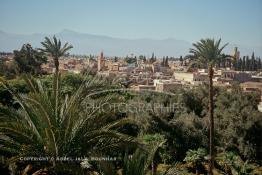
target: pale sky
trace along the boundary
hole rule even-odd
[[[162,39],[170,37],[185,40],[191,42],[195,42],[201,38],[212,37],[217,38],[221,37],[223,41],[238,44],[262,47],[262,0],[0,0],[0,30],[7,32],[21,34],[43,33],[50,34],[57,33],[65,29],[86,33],[103,35],[122,38],[149,38]]]

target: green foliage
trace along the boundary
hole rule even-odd
[[[207,152],[206,149],[200,148],[196,149],[198,150],[191,150],[187,151],[186,156],[184,160],[185,161],[189,163],[194,163],[194,164],[199,162],[201,163],[205,161],[205,156],[207,156]]]
[[[143,128],[143,133],[153,133],[142,136],[142,140],[150,145],[154,145],[154,141],[167,140],[164,144],[158,147],[152,159],[155,167],[157,163],[171,163],[175,161],[182,161],[189,149],[193,150],[201,147],[207,148],[208,139],[207,128],[207,112],[208,108],[207,103],[207,90],[204,86],[191,89],[179,91],[175,95],[171,96],[151,94],[140,96],[134,93],[131,94],[132,97],[125,97],[126,93],[117,94],[122,98],[109,97],[113,100],[120,99],[131,103],[144,102],[150,104],[161,103],[164,107],[174,103],[180,106],[173,111],[167,112],[155,109],[148,111],[139,114],[140,118],[136,118],[136,123],[146,124],[148,128]],[[255,161],[259,160],[260,150],[261,114],[257,109],[258,100],[256,93],[244,93],[235,84],[233,93],[222,88],[217,88],[215,103],[216,108],[215,113],[216,125],[216,140],[217,150],[234,150],[242,157],[251,161]],[[108,87],[108,84],[102,80],[94,80],[89,76],[70,74],[66,74],[60,77],[59,96],[61,101],[67,101],[63,103],[69,104],[70,99],[75,95],[79,88],[83,88],[83,97],[102,88]],[[81,154],[96,147],[96,143],[106,149],[109,143],[108,139],[99,139],[99,143],[91,139],[92,143],[84,142],[83,144],[80,138],[69,144],[65,144],[71,155]],[[37,88],[30,88],[23,79],[8,80],[8,85],[15,92],[23,93],[22,97],[25,97],[36,100],[34,95],[39,94],[34,92],[38,88],[38,81],[31,81]],[[89,118],[87,133],[96,127],[103,126],[115,121],[116,118],[111,118],[112,114],[108,111],[105,113],[95,113],[95,116]],[[43,76],[40,81],[46,95],[40,98],[49,98],[54,96],[53,89],[54,85],[52,76]],[[40,149],[46,142],[40,143],[36,140],[29,146],[24,148],[23,154],[30,152],[32,154],[44,155],[47,150]],[[75,112],[84,117],[85,112],[92,112],[85,109],[83,104],[88,102],[75,97],[76,104],[71,114],[73,118]],[[130,134],[131,129],[123,119],[117,130],[126,134]],[[112,149],[104,153],[115,155],[119,153],[120,149]],[[10,109],[14,115],[24,115],[23,109],[19,109],[17,114],[16,110]],[[89,100],[96,100],[97,103],[101,102],[100,97],[111,95],[106,93]],[[32,110],[29,115],[36,116],[41,116],[37,111]],[[8,157],[16,154],[14,151],[4,154]],[[19,123],[26,129],[27,126],[19,118]],[[33,102],[31,109],[40,109]],[[142,157],[136,159],[137,164],[145,159]],[[20,104],[15,99],[9,104]],[[45,107],[51,111],[55,111],[53,107]],[[110,146],[117,146],[119,142],[110,144]],[[26,135],[31,136],[30,131],[26,130]],[[41,104],[45,104],[49,101],[45,102],[37,100]],[[79,121],[76,115],[73,121]],[[139,152],[145,152],[148,158],[147,151],[141,150]],[[6,91],[2,86],[0,92]],[[132,116],[129,112],[125,116]],[[21,145],[28,145],[28,142],[24,143]],[[31,105],[32,102],[25,99]],[[94,82],[92,83],[84,83],[82,82]],[[59,107],[59,112],[63,109]],[[30,151],[35,150],[34,154]],[[0,108],[5,110],[8,108]],[[45,122],[41,122],[46,126]],[[133,136],[139,135],[138,133]]]
[[[20,51],[15,50],[14,53],[14,61],[16,62],[18,69],[19,73],[25,73],[38,74],[42,72],[41,70],[41,66],[42,64],[47,62],[47,57],[45,57],[43,53],[38,51],[38,50],[33,49],[31,45],[29,44],[24,44],[20,50]]]
[[[166,97],[164,96],[152,94],[147,96],[146,92],[140,98],[140,102],[143,101],[147,104],[162,104],[164,107],[174,103],[176,107],[174,111],[168,112],[155,109],[142,114],[148,123],[146,132],[153,133],[158,133],[164,136],[167,140],[164,146],[167,145],[163,151],[164,154],[173,155],[171,159],[167,158],[167,163],[172,163],[172,161],[182,161],[189,149],[196,149],[200,147],[207,148],[208,138],[208,120],[207,116],[208,106],[208,94],[206,85],[190,89],[177,91],[175,95]],[[247,159],[255,161],[261,160],[260,155],[261,145],[260,140],[262,131],[261,130],[261,114],[257,109],[257,105],[259,101],[257,93],[246,93],[242,92],[238,85],[234,85],[233,90],[234,93],[223,88],[215,88],[215,118],[216,126],[215,135],[216,151],[227,150],[234,150]],[[161,152],[162,148],[160,148],[159,153]],[[162,157],[160,160],[165,161]]]
[[[236,59],[236,62],[234,66],[235,70],[240,71],[258,71],[262,69],[262,67],[261,58],[257,57],[256,59],[253,51],[251,58],[250,60],[249,56],[243,56],[243,57],[238,59],[237,61]]]
[[[174,165],[164,172],[160,173],[160,175],[193,175],[193,173],[188,172],[188,171],[184,166],[183,168],[180,164],[176,164]]]
[[[168,148],[168,146],[169,145],[165,144],[159,148],[158,152],[161,162],[165,164],[172,162],[173,159],[171,154]]]
[[[193,46],[190,50],[191,63],[199,66],[203,66],[208,69],[209,89],[209,106],[208,110],[209,118],[209,151],[210,155],[209,168],[209,175],[213,175],[213,171],[214,151],[214,137],[215,139],[214,130],[214,99],[213,80],[214,72],[213,67],[218,64],[220,59],[225,59],[227,56],[222,53],[223,49],[228,45],[226,44],[220,47],[221,40],[222,39],[220,39],[216,41],[213,39],[208,38],[206,39],[202,39],[198,42],[194,43]]]
[[[121,84],[113,79],[107,79],[88,74],[70,74],[60,75],[56,72],[55,76],[42,76],[37,79],[30,76],[9,80],[1,78],[0,93],[0,152],[8,162],[16,162],[20,166],[25,167],[27,162],[18,161],[19,157],[26,156],[78,156],[107,155],[125,158],[120,164],[113,162],[90,162],[90,166],[103,174],[116,174],[117,169],[122,169],[123,174],[140,175],[149,173],[149,166],[154,173],[158,163],[170,164],[177,161],[184,161],[192,163],[197,168],[205,159],[208,142],[208,89],[206,85],[190,89],[178,89],[173,94],[143,93],[118,92],[114,94],[106,90],[120,88]],[[215,112],[215,136],[216,151],[221,153],[216,158],[217,167],[227,174],[239,174],[243,175],[250,174],[258,166],[249,162],[255,162],[261,165],[262,114],[257,109],[259,99],[257,93],[243,93],[238,85],[234,85],[231,92],[223,88],[215,88],[213,92]],[[218,65],[225,64],[232,64],[226,55],[222,54],[222,50],[226,45],[220,47],[220,40],[206,39],[194,44],[194,49],[190,49],[192,64],[199,64],[205,67]],[[15,60],[20,72],[35,74],[39,73],[40,65],[46,60],[42,53],[34,49],[29,45],[24,45],[20,51],[15,51]],[[67,43],[61,47],[61,41],[54,37],[53,39],[47,38],[42,43],[44,49],[39,49],[53,58],[58,73],[59,58],[73,47]],[[57,174],[73,173],[80,167],[80,163],[65,164],[54,161],[50,161],[44,164],[34,163],[34,166],[40,168],[53,166]],[[115,102],[132,104],[136,107],[142,105],[149,105],[145,110],[134,113],[127,110],[112,111],[109,107],[102,111],[98,108],[104,104],[110,104]],[[240,64],[234,63],[237,68],[253,70],[258,69],[254,53],[251,58],[246,57]],[[0,74],[8,78],[16,76],[15,66],[11,64],[12,70],[4,63],[0,61]],[[189,174],[184,167],[175,165],[168,169],[164,174]],[[138,62],[136,57],[128,57],[124,60],[130,64]],[[168,56],[162,62],[162,66],[168,66]],[[159,109],[156,104],[168,109],[168,110]],[[150,62],[156,61],[153,53]],[[85,170],[81,169],[76,173],[83,174]],[[144,56],[139,56],[140,60],[146,61]],[[92,104],[99,107],[92,109]]]
[[[202,171],[202,174],[205,170],[203,166],[203,163],[206,161],[207,157],[207,153],[206,149],[202,148],[198,148],[197,150],[191,150],[187,151],[186,156],[184,160],[185,161],[189,164],[190,164],[195,168],[196,172],[196,174],[201,174]]]
[[[3,61],[3,60],[0,59],[0,76],[2,76],[6,78],[7,79],[12,79],[16,77],[17,73],[17,66],[14,61],[8,63]]]
[[[63,95],[70,95],[74,92],[82,85],[83,85],[83,82],[94,79],[93,78],[93,76],[77,74],[72,74],[68,73],[61,76],[61,91]],[[11,88],[17,92],[26,94],[29,93],[29,89],[26,83],[23,78],[23,76],[21,76],[15,79],[7,80],[8,83]],[[13,106],[15,102],[11,93],[2,85],[0,85],[0,102],[2,105]],[[47,91],[52,91],[53,80],[53,76],[51,75],[47,75],[39,77],[42,83],[45,87]],[[102,84],[100,83],[96,84],[96,85],[101,86]],[[95,83],[93,84],[95,87]],[[103,84],[105,83],[104,81]]]
[[[146,142],[147,142],[146,148],[144,149],[139,148],[135,150],[134,154],[131,156],[128,155],[128,152],[126,152],[124,160],[123,173],[123,174],[128,175],[135,175],[133,174],[140,175],[145,175],[149,172],[148,168],[151,163],[151,165],[152,170],[150,171],[155,171],[153,166],[154,164],[153,160],[158,149],[163,145],[165,141],[163,137],[164,136],[158,135],[160,134],[157,134],[153,135],[145,135],[141,138]]]
[[[208,90],[208,88],[205,83],[204,85],[201,86],[196,88],[191,89],[187,89],[183,90],[180,92],[181,94],[178,99],[180,104],[182,104],[185,109],[186,110],[182,112],[190,113],[192,112],[194,113],[198,116],[203,117],[201,116],[206,116],[208,112],[207,110],[208,108],[208,98],[207,100],[208,94],[207,88]]]
[[[0,104],[11,107],[18,108],[19,106],[14,99],[11,93],[1,84],[0,85]],[[11,80],[6,80],[12,88],[15,91],[19,93],[24,93],[24,94],[29,92],[29,90],[24,80],[22,79],[13,79]]]
[[[80,86],[84,84],[83,83],[91,79],[92,79],[92,77],[88,75],[85,76],[80,74],[69,74],[71,73],[67,74],[61,76],[61,79],[62,83],[61,81],[62,92],[65,94],[71,94],[75,91],[80,87],[82,87]]]
[[[142,60],[144,64],[147,60],[146,61],[146,56],[141,55],[140,54],[138,58],[141,62]]]
[[[163,135],[158,134],[150,135],[152,134],[148,134],[143,136],[143,140],[147,143],[160,142],[165,140]]]
[[[129,56],[125,57],[125,59],[124,59],[126,63],[131,64],[133,64],[137,62],[137,58],[133,57],[127,57]]]
[[[110,102],[110,98],[101,98],[94,101],[88,97],[88,94],[93,92],[91,81],[86,87],[80,86],[71,96],[64,96],[61,91],[61,78],[58,74],[53,77],[52,91],[47,91],[40,81],[30,77],[25,77],[25,81],[30,91],[27,95],[21,94],[17,92],[5,81],[1,80],[2,85],[9,90],[21,107],[17,110],[12,108],[8,108],[0,106],[0,153],[13,161],[18,161],[19,157],[34,156],[49,156],[53,157],[70,156],[89,156],[92,151],[100,151],[111,148],[116,148],[120,145],[126,144],[127,146],[136,145],[139,143],[136,139],[127,135],[120,133],[116,129],[125,124],[135,122],[128,118],[124,118],[119,120],[108,119],[113,115],[111,111],[102,112],[92,108],[86,108],[86,103],[100,103]],[[56,167],[56,161],[51,161],[52,165]]]
[[[225,152],[217,155],[216,160],[216,161],[221,167],[221,168],[225,173],[235,175],[248,175],[252,173],[252,171],[259,167],[257,167],[257,165],[249,163],[248,161],[243,161],[240,156],[233,152]]]
[[[191,58],[192,64],[196,64],[202,66],[207,67],[207,65],[210,65],[215,66],[219,61],[219,60],[227,58],[228,56],[223,54],[222,52],[223,50],[228,44],[226,44],[222,46],[220,46],[221,40],[222,39],[220,39],[216,41],[213,39],[208,38],[206,39],[201,39],[200,41],[193,44],[193,48],[190,49],[190,55],[187,57]]]
[[[160,118],[159,116],[152,116],[149,129],[152,132],[158,132],[164,135],[167,140],[165,146],[166,150],[164,151],[159,150],[164,154],[172,155],[170,159],[169,158],[165,159],[168,163],[172,163],[172,161],[181,161],[184,157],[188,149],[193,149],[199,147],[206,147],[207,143],[207,127],[205,119],[202,119],[197,116],[193,114],[183,114],[177,115],[175,114],[171,120],[167,121],[164,117]]]
[[[262,114],[257,109],[258,99],[258,95],[254,93],[244,93],[241,91],[234,91],[234,93],[229,92],[225,91],[221,91],[220,95],[217,97],[215,114],[217,121],[217,133],[219,137],[218,140],[220,147],[224,150],[231,150],[239,152],[241,155],[247,159],[256,160],[261,160],[261,144],[260,140],[262,131]]]
[[[140,175],[145,175],[147,171],[146,169],[147,153],[144,153],[146,152],[140,149],[137,149],[133,155],[131,156],[133,157],[129,157],[128,154],[126,154],[124,159],[123,174],[128,175],[135,175],[133,174]]]

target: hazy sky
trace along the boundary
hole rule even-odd
[[[188,41],[193,42],[205,37],[209,37],[222,38],[224,42],[230,42],[240,44],[255,46],[262,46],[262,0],[0,0],[0,30],[7,32],[23,34],[40,33],[48,33],[50,34],[57,33],[64,29],[69,29],[79,32],[104,35],[123,38],[154,38],[159,39],[171,37]]]

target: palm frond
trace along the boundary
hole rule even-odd
[[[192,44],[193,46],[194,47],[189,50],[189,53],[192,54],[188,56],[194,60],[198,60],[198,63],[200,63],[208,65],[212,65],[214,66],[221,58],[222,52],[224,49],[228,44],[228,43],[220,47],[221,41],[221,39],[220,39],[216,41],[213,39],[208,38],[206,39],[201,39],[201,40],[197,42]]]
[[[60,74],[54,74],[52,89],[47,89],[40,81],[28,76],[24,76],[25,81],[30,90],[29,94],[21,94],[15,91],[5,80],[1,79],[1,83],[11,92],[15,99],[20,105],[19,110],[0,106],[0,147],[4,153],[13,156],[29,155],[32,156],[44,155],[49,156],[61,156],[70,154],[83,155],[94,149],[103,151],[102,150],[114,148],[118,148],[124,145],[127,147],[134,147],[138,146],[143,147],[144,145],[141,141],[128,135],[119,132],[118,128],[128,123],[137,124],[137,120],[130,118],[126,118],[119,120],[110,118],[114,111],[109,110],[103,111],[96,109],[86,109],[86,104],[91,103],[98,103],[102,105],[105,103],[109,103],[114,100],[118,99],[112,94],[105,93],[94,98],[92,94],[95,90],[104,88],[103,79],[94,78],[85,82],[71,95],[63,95],[61,91],[61,79]],[[9,146],[14,143],[12,147]],[[21,154],[21,149],[23,150]]]

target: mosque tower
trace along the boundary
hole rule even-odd
[[[97,60],[98,70],[98,71],[102,71],[105,65],[105,60],[103,54],[103,50],[100,54],[100,55]]]

